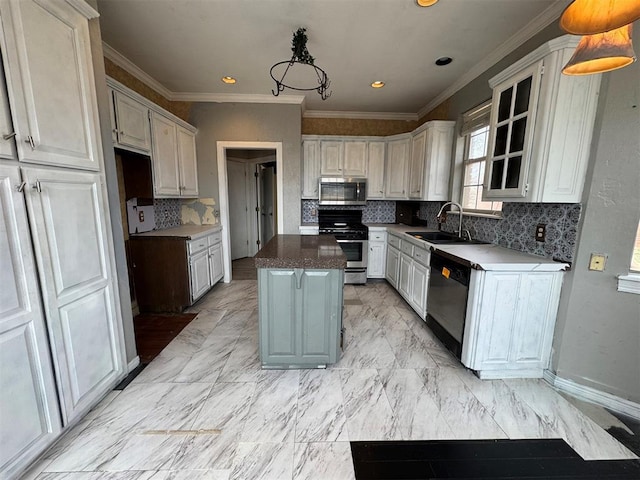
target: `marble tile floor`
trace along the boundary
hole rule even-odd
[[[257,283],[249,279],[218,285],[191,309],[200,313],[124,390],[111,392],[86,418],[68,432],[24,478],[43,480],[215,480],[292,479],[352,480],[354,475],[349,441],[386,440],[564,438],[585,460],[638,458],[542,380],[480,381],[452,356],[392,288],[383,282],[345,288],[345,348],[340,362],[324,370],[261,371],[258,354]]]

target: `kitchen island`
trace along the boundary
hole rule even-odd
[[[258,295],[260,358],[263,368],[322,368],[339,360],[342,329],[342,312],[344,275],[347,259],[334,237],[329,235],[276,235],[254,257],[255,265],[258,270]]]

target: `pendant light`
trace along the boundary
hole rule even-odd
[[[640,0],[576,0],[568,6],[563,13],[560,20],[560,26],[569,33],[580,35],[590,35],[610,31],[616,29],[640,19]]]
[[[631,39],[632,23],[613,30],[596,34],[583,36],[578,45],[572,57],[562,71],[565,75],[583,75],[606,72],[627,66],[636,60]]]

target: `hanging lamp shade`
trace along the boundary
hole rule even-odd
[[[627,66],[636,60],[631,38],[632,24],[628,24],[623,27],[607,32],[591,35],[586,35],[582,37],[572,57],[561,72],[567,75],[583,75],[606,72]]]
[[[640,0],[576,0],[568,6],[563,13],[560,20],[560,26],[569,33],[580,35],[590,35],[604,32],[616,29],[640,19]]]

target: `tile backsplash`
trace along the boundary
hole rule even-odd
[[[503,217],[499,219],[483,217],[463,216],[463,229],[468,229],[474,239],[492,243],[516,250],[566,262],[572,262],[575,253],[577,230],[582,208],[581,204],[541,204],[519,203],[503,203]],[[446,223],[442,224],[442,229],[451,232],[456,231],[458,226],[458,214],[452,211],[448,215]],[[538,224],[546,224],[546,237],[545,242],[539,242],[535,240],[535,232]]]
[[[153,201],[155,220],[156,224],[155,229],[158,230],[176,227],[182,225],[182,220],[181,207],[182,203],[180,199],[154,199]]]
[[[362,210],[362,221],[365,223],[395,223],[396,205],[396,201],[369,201],[363,206],[326,206],[318,207],[318,200],[302,200],[302,223],[317,223],[318,219],[317,212],[319,208],[330,210]]]
[[[496,244],[516,250],[571,263],[575,253],[577,229],[582,209],[580,204],[503,203],[503,218],[494,218],[475,216],[463,216],[463,229],[468,229],[473,239]],[[366,206],[337,207],[321,207],[331,209],[362,209],[364,223],[395,223],[396,201],[369,201]],[[436,228],[436,216],[443,202],[420,202],[419,218],[429,221],[429,228]],[[314,200],[302,200],[302,223],[317,223],[318,202]],[[458,214],[454,210],[448,214],[448,221],[441,226],[443,230],[451,232],[456,231],[458,226]],[[538,224],[546,224],[546,242],[536,242],[534,235]]]

